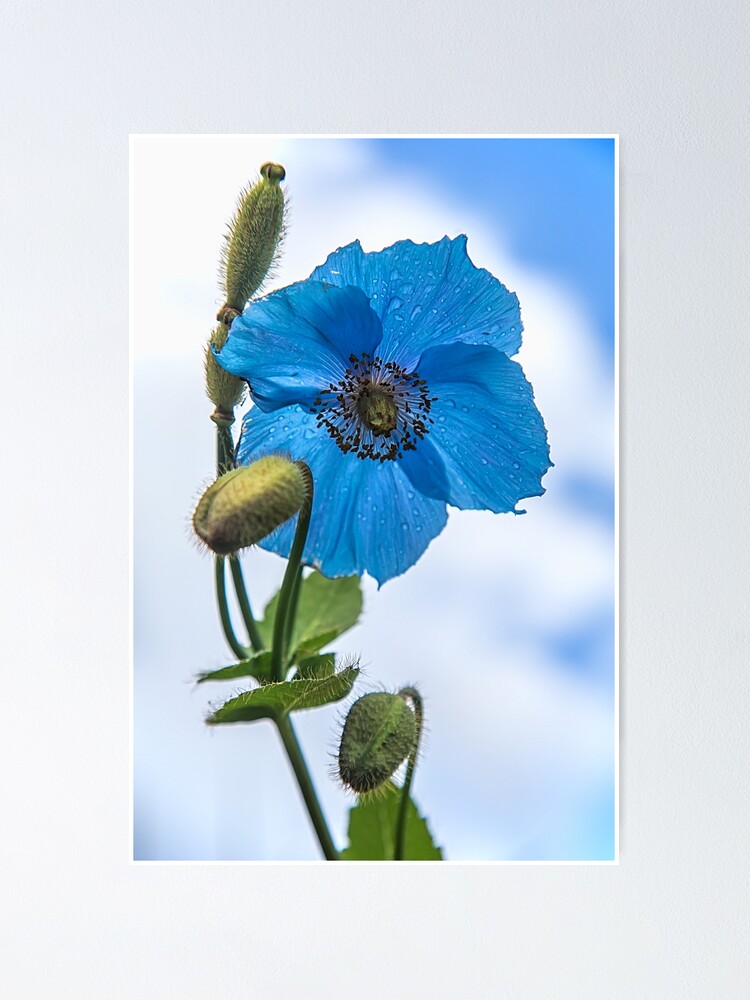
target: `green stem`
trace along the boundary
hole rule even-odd
[[[416,736],[414,748],[408,759],[407,769],[401,795],[401,801],[397,821],[395,840],[394,860],[399,861],[404,860],[404,854],[408,809],[410,798],[410,791],[420,743],[423,721],[423,705],[420,693],[414,688],[408,687],[399,691],[399,696],[410,699],[413,704],[416,720]]]
[[[234,445],[230,426],[221,424],[217,424],[217,476],[220,476],[231,469],[233,465],[233,461]]]
[[[326,859],[330,861],[338,860],[338,852],[334,844],[319,802],[295,732],[290,719],[286,714],[275,720],[277,727],[296,777],[313,826],[317,835],[322,851]]]
[[[294,624],[296,619],[302,573],[302,566],[300,565],[297,569],[292,586],[289,603],[289,608],[285,627],[284,642],[285,659],[284,666],[287,667],[290,665],[286,662],[289,657],[291,651],[291,642]]]
[[[257,653],[265,649],[265,644],[259,631],[253,615],[246,589],[241,566],[238,557],[230,557],[229,562],[235,590],[251,646]]]
[[[280,593],[274,627],[272,645],[272,664],[271,673],[273,681],[282,681],[286,660],[285,639],[291,633],[293,622],[287,628],[287,618],[289,614],[301,559],[307,537],[313,501],[313,481],[309,468],[302,463],[298,463],[305,473],[309,486],[308,498],[299,511],[298,521]]]
[[[226,593],[225,570],[224,564],[226,559],[222,556],[215,556],[215,576],[216,590],[220,616],[224,634],[231,649],[239,659],[243,660],[247,658],[251,651],[237,640],[231,620]]]
[[[235,591],[248,635],[251,648],[257,652],[264,650],[264,644],[256,625],[249,601],[240,564],[237,557],[231,556],[229,560]],[[216,428],[217,454],[217,477],[232,469],[233,464],[233,453],[234,447],[230,424],[217,423]],[[222,624],[229,643],[234,652],[240,655],[238,650],[242,649],[247,656],[248,649],[240,644],[236,638],[229,616],[226,598],[224,570],[222,570],[220,584],[217,570],[217,594],[222,615]]]

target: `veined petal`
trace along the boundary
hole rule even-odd
[[[446,503],[423,495],[414,488],[395,460],[382,463],[343,454],[332,439],[317,427],[314,417],[296,405],[275,413],[265,413],[253,408],[245,418],[237,459],[244,465],[270,452],[281,452],[309,464],[314,478],[315,494],[312,518],[303,560],[331,577],[368,573],[381,583],[404,572],[421,556],[429,543],[445,526],[447,519]],[[260,543],[262,547],[288,557],[296,524],[296,516]]]
[[[381,355],[410,367],[423,351],[430,346],[459,342],[492,346],[511,356],[520,349],[522,326],[518,298],[485,269],[475,268],[466,251],[467,237],[462,235],[452,239],[446,237],[434,244],[416,244],[409,240],[401,241],[382,251],[365,253],[358,240],[334,252],[312,272],[311,279],[331,282],[336,285],[355,285],[363,290],[383,324],[383,337],[379,350]]]
[[[359,460],[362,467],[360,489],[353,507],[354,516],[350,522],[354,531],[354,547],[358,574],[364,569],[380,584],[403,573],[420,558],[433,538],[439,534],[448,522],[445,501],[430,498],[415,489],[405,474],[399,461],[376,462]]]
[[[419,375],[426,379],[433,398],[430,431],[403,463],[404,470],[419,491],[463,509],[487,509],[497,512],[515,511],[516,504],[523,498],[542,495],[541,478],[551,466],[545,426],[534,402],[532,389],[519,364],[493,348],[454,344],[426,350],[419,364]]]
[[[363,291],[353,287],[336,287],[316,281],[306,281],[284,288],[249,304],[241,316],[235,319],[224,347],[216,356],[222,368],[249,381],[253,397],[262,410],[268,411],[293,403],[310,404],[321,390],[340,380],[349,363],[349,354],[374,353],[382,336],[382,326]]]

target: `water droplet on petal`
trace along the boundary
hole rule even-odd
[[[520,468],[520,464],[517,462],[515,462],[514,461],[513,466],[515,469],[519,469]]]

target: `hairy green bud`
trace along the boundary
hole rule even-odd
[[[401,695],[377,692],[363,695],[352,706],[345,721],[341,737],[338,758],[339,775],[343,783],[357,793],[371,792],[386,782],[403,762],[415,751],[417,740],[417,728],[415,714]]]
[[[233,469],[219,477],[202,495],[193,514],[193,527],[198,537],[217,554],[227,555],[257,543],[298,512],[309,496],[309,481],[306,467],[277,455],[268,455],[249,465]]]
[[[233,317],[243,310],[247,302],[261,287],[278,254],[284,231],[284,194],[279,184],[285,175],[285,169],[279,164],[265,163],[261,168],[261,177],[257,182],[241,192],[235,214],[229,225],[221,255],[220,272],[227,300],[216,318],[228,325]]]
[[[245,381],[224,370],[218,363],[211,348],[222,349],[227,338],[228,330],[224,323],[219,323],[209,339],[205,349],[204,366],[206,391],[209,399],[213,402],[220,414],[231,417],[234,407],[240,404],[243,398],[245,390]]]

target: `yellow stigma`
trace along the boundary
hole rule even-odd
[[[373,388],[364,393],[357,402],[356,407],[357,414],[361,420],[372,432],[374,436],[386,435],[396,428],[398,421],[398,412],[396,404],[391,394],[378,388]]]

